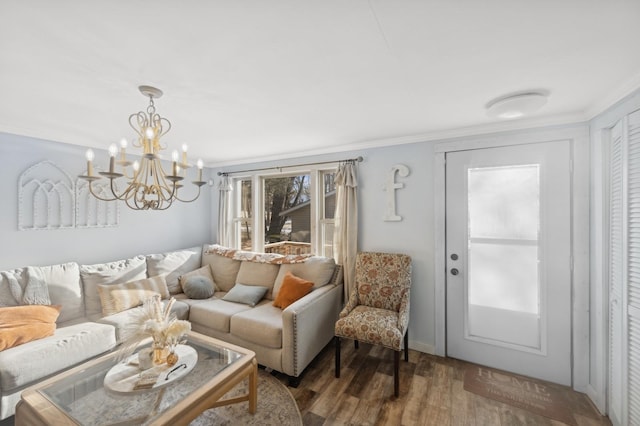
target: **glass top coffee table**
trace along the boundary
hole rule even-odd
[[[80,365],[40,383],[24,391],[16,408],[15,425],[22,425],[187,425],[205,410],[219,406],[247,401],[249,413],[255,413],[257,402],[257,363],[254,352],[191,331],[187,336],[187,344],[197,352],[197,360],[192,370],[168,384],[156,389],[128,393],[116,392],[104,386],[105,375],[117,364],[118,352],[113,352]],[[245,379],[249,381],[247,394],[233,398],[220,400],[230,389]],[[169,370],[160,375],[160,381],[168,374]],[[181,366],[180,359],[175,367]]]

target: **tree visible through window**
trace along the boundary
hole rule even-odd
[[[303,175],[265,179],[264,190],[265,243],[271,243],[282,241],[289,241],[310,242],[310,175]]]

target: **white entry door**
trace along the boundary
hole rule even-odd
[[[568,140],[446,153],[447,336],[447,356],[571,386],[571,154]]]

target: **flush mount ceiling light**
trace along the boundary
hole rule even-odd
[[[507,119],[519,118],[532,113],[538,110],[546,104],[549,94],[547,91],[528,91],[524,92],[513,93],[494,99],[486,104],[487,114],[492,117]]]

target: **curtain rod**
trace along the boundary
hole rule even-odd
[[[252,172],[256,171],[271,170],[277,170],[285,168],[301,167],[306,166],[327,164],[339,162],[361,162],[365,159],[361,156],[357,156],[359,157],[343,160],[336,160],[319,162],[300,164],[289,165],[283,166],[278,166],[261,168],[242,170],[235,171],[229,172],[217,172],[217,176],[228,176],[232,174]]]

